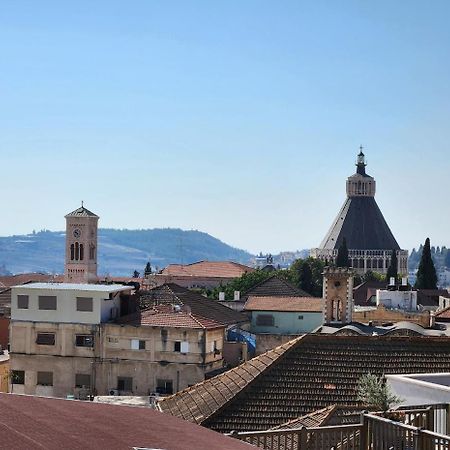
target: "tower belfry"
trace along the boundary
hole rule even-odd
[[[66,215],[66,251],[64,281],[70,283],[92,283],[97,281],[97,241],[98,221],[99,217],[84,207],[82,201],[82,206],[74,211]]]
[[[366,173],[367,161],[361,145],[356,161],[356,172],[347,179],[346,186],[347,198],[328,232],[322,242],[319,248],[311,250],[311,256],[332,262],[336,259],[338,250],[345,237],[349,254],[351,265],[357,273],[363,274],[370,270],[385,274],[390,264],[391,255],[394,250],[397,254],[398,266],[398,274],[407,275],[407,267],[408,251],[401,249],[384,218],[375,200],[376,186],[376,180]]]

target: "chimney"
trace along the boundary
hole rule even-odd
[[[240,291],[234,291],[234,301],[239,301],[240,299]]]
[[[407,286],[407,277],[402,277],[402,286]]]
[[[225,292],[219,292],[219,301],[225,301]]]
[[[395,277],[390,277],[390,281],[389,285],[391,286],[395,286]]]

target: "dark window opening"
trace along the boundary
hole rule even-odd
[[[18,309],[28,309],[29,307],[29,296],[27,295],[18,295],[17,299]]]
[[[38,304],[39,310],[56,310],[57,308],[57,297],[55,296],[39,296],[38,299]]]
[[[175,341],[174,344],[174,351],[177,352],[181,352],[181,341]]]
[[[76,374],[75,377],[75,387],[78,388],[90,388],[91,384],[91,376],[88,374]]]
[[[259,326],[274,326],[274,316],[269,314],[258,314],[256,318],[256,325]]]
[[[81,297],[77,297],[76,300],[76,307],[77,311],[90,312],[94,311],[93,310],[93,298]]]
[[[36,344],[43,345],[55,345],[55,334],[53,333],[37,333],[36,342]]]
[[[132,383],[133,379],[130,377],[118,377],[117,382],[117,388],[119,391],[123,391],[132,392]]]
[[[80,260],[83,260],[84,258],[84,245],[82,244],[80,244]]]
[[[93,335],[76,335],[76,346],[79,347],[93,347],[94,343],[94,339]]]
[[[13,370],[11,373],[11,383],[14,384],[24,385],[25,383],[25,371],[21,370]]]
[[[53,386],[53,372],[37,372],[37,385],[46,386]]]
[[[166,380],[158,379],[157,382],[156,392],[163,395],[169,395],[173,394],[173,384],[172,380]]]

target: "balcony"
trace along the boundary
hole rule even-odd
[[[314,427],[310,428],[306,427],[272,431],[264,431],[231,433],[230,436],[260,448],[268,450],[433,450],[450,450],[450,437],[448,433],[450,429],[450,404],[443,404],[404,410],[392,411],[390,415],[394,420],[386,418],[378,413],[363,413],[359,424],[334,426]]]

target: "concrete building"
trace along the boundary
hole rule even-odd
[[[92,394],[123,394],[148,395],[153,392],[171,393],[203,380],[206,373],[223,367],[222,353],[225,325],[194,315],[188,310],[170,306],[162,306],[120,317],[120,304],[131,294],[132,286],[104,285],[35,283],[30,285],[14,287],[12,291],[11,326],[11,368],[13,372],[14,392],[35,395],[64,397],[70,394],[80,399]]]
[[[357,172],[348,178],[346,185],[347,198],[328,232],[319,247],[311,250],[311,256],[332,262],[336,259],[339,248],[345,237],[351,265],[358,274],[365,274],[368,270],[385,274],[389,268],[392,252],[396,251],[398,264],[397,270],[399,274],[406,276],[408,272],[408,251],[401,249],[385,220],[375,200],[376,184],[375,179],[367,174],[365,170],[366,166],[365,154],[361,150],[357,158]]]
[[[381,305],[387,309],[397,309],[405,311],[417,311],[417,291],[409,290],[398,290],[378,289],[376,292],[376,305],[379,306]]]

